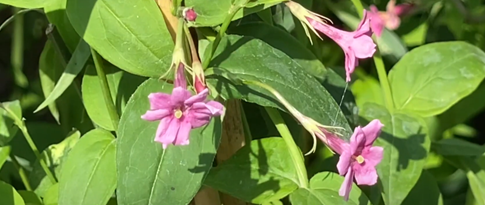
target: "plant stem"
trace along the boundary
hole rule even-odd
[[[218,46],[228,27],[235,15],[241,8],[241,6],[239,6],[233,5],[229,13],[226,17],[218,33],[217,34],[215,39],[212,44],[211,49],[211,50],[205,58],[203,62],[202,66],[205,70],[208,67],[211,60]]]
[[[390,85],[388,79],[387,73],[385,67],[382,57],[379,51],[377,49],[375,54],[373,58],[377,71],[380,84],[384,95],[386,106],[386,108],[390,111],[394,109],[394,104],[391,91]]]
[[[28,81],[26,77],[23,72],[23,61],[24,39],[24,15],[18,15],[14,21],[14,26],[11,53],[11,63],[13,70],[15,83],[20,87],[25,88],[28,86]],[[17,13],[21,11],[19,8],[13,8],[14,13]]]
[[[27,174],[26,173],[22,166],[19,163],[16,158],[13,154],[10,154],[10,159],[11,159],[14,166],[18,171],[21,178],[21,180],[25,187],[27,191],[32,191],[32,188],[28,180]]]
[[[300,187],[304,188],[308,188],[308,180],[307,173],[302,153],[297,145],[294,140],[287,126],[279,112],[279,111],[274,108],[265,107],[266,110],[269,116],[275,125],[282,138],[283,138],[287,146],[291,156],[293,163],[295,166],[297,173]]]
[[[374,62],[378,73],[378,77],[380,82],[381,88],[383,92],[387,109],[389,110],[393,110],[394,109],[394,105],[391,91],[386,69],[379,50],[376,47],[376,51],[373,57]],[[363,14],[364,8],[362,3],[361,0],[351,0],[354,5],[360,18],[363,18]],[[375,37],[374,39],[373,37],[374,42],[377,42]]]
[[[103,64],[102,59],[96,51],[92,48],[91,47],[91,51],[95,65],[95,66],[99,80],[104,99],[110,118],[114,129],[117,130],[118,128],[119,120],[119,116],[116,109],[115,105],[114,105],[112,96],[110,90],[106,75],[104,71],[104,67]]]
[[[252,140],[252,136],[250,128],[248,123],[247,118],[245,114],[245,111],[242,104],[243,102],[241,101],[239,102],[241,114],[241,118],[243,126],[245,139],[245,144],[249,146]]]

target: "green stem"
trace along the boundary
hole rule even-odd
[[[252,140],[252,136],[248,121],[242,104],[244,102],[240,101],[239,102],[241,114],[241,118],[243,126],[245,139],[245,145],[250,145],[250,144]]]
[[[26,88],[28,85],[28,81],[26,77],[23,72],[23,60],[24,38],[24,15],[18,15],[14,21],[14,25],[12,45],[11,52],[11,64],[13,69],[14,77],[16,83],[19,87]],[[19,8],[13,8],[15,14],[21,11]]]
[[[104,71],[104,68],[102,60],[98,53],[93,49],[91,47],[91,51],[95,65],[95,66],[99,80],[104,99],[110,118],[114,129],[117,130],[118,128],[119,120],[119,116],[116,109],[115,105],[114,105],[108,82],[106,75]]]
[[[382,90],[384,95],[386,106],[388,110],[392,110],[394,109],[394,105],[391,91],[390,86],[387,75],[387,72],[379,50],[377,48],[373,58],[378,74],[378,76]],[[354,5],[360,18],[363,18],[363,12],[364,8],[362,2],[359,0],[351,0]],[[377,42],[375,38],[373,38],[374,42]]]
[[[219,31],[216,36],[215,40],[213,42],[211,47],[211,51],[205,56],[205,60],[203,62],[202,66],[205,70],[208,67],[211,60],[218,46],[228,27],[235,15],[242,7],[240,6],[233,5],[229,13],[226,17]]]
[[[28,179],[27,175],[25,171],[18,161],[17,161],[16,157],[12,154],[10,154],[10,159],[11,159],[14,166],[18,171],[22,182],[24,185],[27,191],[31,191],[33,190],[28,180]]]
[[[382,57],[379,51],[377,49],[373,57],[376,68],[378,75],[379,81],[384,95],[386,106],[388,110],[392,110],[394,109],[394,105],[390,86],[388,79],[387,73],[385,67]]]
[[[287,146],[294,165],[296,169],[298,177],[300,187],[304,188],[308,188],[308,180],[306,168],[304,163],[304,159],[302,153],[295,142],[287,126],[279,112],[279,111],[274,108],[265,107],[266,110],[269,116],[275,125],[282,138],[283,138]]]

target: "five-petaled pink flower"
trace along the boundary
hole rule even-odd
[[[352,183],[354,178],[358,185],[373,185],[377,183],[378,176],[375,168],[377,164],[379,164],[383,157],[383,147],[373,146],[372,145],[381,132],[383,125],[379,120],[373,120],[366,126],[362,128],[360,126],[355,128],[353,135],[351,136],[350,143],[346,143],[337,142],[338,146],[334,150],[340,154],[340,157],[337,165],[338,171],[340,175],[345,175],[345,179],[338,193],[348,201],[349,194],[352,187]]]
[[[222,104],[216,101],[205,101],[209,91],[206,89],[196,95],[192,96],[191,92],[182,86],[174,88],[171,95],[164,93],[152,93],[148,96],[150,103],[150,109],[142,117],[142,119],[150,121],[161,121],[156,132],[155,141],[156,141],[162,144],[164,149],[170,144],[177,145],[185,145],[189,144],[189,136],[191,129],[201,127],[209,123],[212,117],[222,115],[224,108]]]
[[[372,57],[376,50],[376,45],[371,38],[372,34],[369,23],[370,19],[367,17],[367,13],[364,9],[364,16],[358,27],[355,31],[351,32],[340,30],[329,25],[312,19],[313,18],[306,17],[311,26],[320,32],[324,34],[330,38],[338,44],[344,52],[345,56],[346,82],[350,82],[351,79],[350,76],[353,72],[355,68],[358,64],[358,60]]]
[[[401,22],[400,17],[407,14],[413,10],[414,4],[407,3],[403,4],[396,5],[396,0],[390,0],[387,5],[386,12],[379,11],[375,5],[371,5],[369,15],[370,21],[370,25],[373,31],[377,36],[381,36],[382,32],[385,27],[391,30],[395,30],[399,27]]]

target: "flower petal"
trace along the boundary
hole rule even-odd
[[[167,117],[162,120],[157,130],[157,133],[155,141],[159,142],[163,144],[164,149],[166,148],[168,144],[174,144],[177,135],[180,128],[180,120],[173,117]]]
[[[192,128],[190,123],[184,120],[180,123],[180,127],[177,134],[174,144],[175,145],[188,145],[189,143],[190,132]]]
[[[378,176],[376,170],[374,166],[371,166],[365,163],[362,164],[354,163],[352,167],[352,168],[355,173],[355,179],[358,185],[373,185],[377,183]]]
[[[191,95],[190,91],[187,90],[181,87],[174,87],[171,97],[172,108],[178,108],[183,106],[184,105],[184,101],[185,101],[192,96]]]
[[[352,188],[352,184],[354,175],[353,170],[349,167],[346,175],[345,176],[344,182],[342,184],[339,190],[339,195],[343,197],[347,201],[349,197],[350,192]]]
[[[380,163],[383,157],[383,147],[375,146],[373,146],[366,150],[366,152],[362,154],[365,160],[366,165],[369,166],[374,166],[374,167]]]
[[[350,139],[350,151],[351,155],[360,155],[362,151],[363,147],[364,149],[365,138],[364,134],[360,126],[359,126],[354,129],[354,132]]]
[[[363,35],[354,39],[354,40],[352,44],[352,50],[356,58],[360,59],[369,58],[373,56],[376,50],[376,45],[371,37],[367,35]]]
[[[206,106],[210,111],[213,117],[214,116],[219,116],[223,114],[224,110],[224,106],[220,103],[216,101],[210,101],[206,103]]]
[[[352,50],[345,52],[345,60],[346,78],[346,82],[350,82],[351,80],[351,75],[355,69],[358,63],[358,61],[355,56]]]
[[[171,106],[171,97],[169,94],[163,93],[152,93],[148,95],[148,97],[150,104],[150,108],[151,110],[162,109],[170,108]]]
[[[363,132],[365,136],[365,145],[366,147],[371,146],[379,135],[380,135],[382,127],[384,126],[378,119],[374,119],[361,129]]]
[[[209,123],[210,120],[212,115],[210,111],[204,103],[199,102],[192,105],[192,106],[188,111],[187,116],[186,114],[187,119],[190,123],[192,126],[192,128],[196,128],[201,127]]]
[[[140,117],[143,119],[149,121],[161,120],[161,119],[166,117],[172,114],[172,110],[166,109],[160,109],[156,110],[148,110],[145,114]]]
[[[184,104],[187,106],[192,106],[192,104],[199,102],[204,102],[207,97],[209,92],[208,89],[204,89],[203,91],[185,100]]]
[[[351,159],[352,156],[349,151],[345,151],[340,155],[339,160],[337,164],[337,168],[340,175],[344,175],[346,174],[349,167],[350,167]]]

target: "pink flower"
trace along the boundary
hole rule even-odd
[[[177,67],[175,67],[174,85],[174,87],[181,87],[185,89],[187,88],[187,83],[185,75],[185,66],[183,63],[179,63]]]
[[[351,79],[350,76],[353,72],[355,68],[358,64],[358,60],[372,57],[376,50],[376,46],[371,37],[372,33],[369,23],[369,19],[365,10],[364,13],[364,17],[360,23],[358,27],[354,32],[350,32],[337,29],[327,24],[322,23],[314,20],[310,18],[307,18],[313,28],[324,34],[330,38],[334,41],[341,47],[345,54],[345,58],[346,80],[349,83]]]
[[[154,140],[162,144],[164,149],[170,144],[177,145],[189,145],[189,136],[191,129],[201,127],[209,123],[212,117],[222,115],[224,107],[221,103],[214,101],[205,102],[207,96],[209,91],[206,89],[196,95],[192,96],[191,92],[182,87],[174,87],[171,95],[164,93],[152,93],[148,96],[150,103],[150,109],[141,118],[148,121],[160,121]]]
[[[195,12],[193,8],[185,8],[182,13],[184,18],[188,21],[195,21],[197,17],[197,13]]]
[[[399,27],[401,22],[400,17],[409,13],[414,8],[414,4],[403,4],[395,5],[395,0],[390,0],[387,5],[386,12],[380,12],[375,5],[370,6],[369,18],[370,18],[371,27],[373,31],[377,36],[381,36],[382,32],[385,27],[391,30],[395,30]]]
[[[341,141],[335,141],[335,144],[338,145],[336,152],[340,152],[340,157],[337,166],[340,175],[345,175],[345,179],[338,193],[348,201],[349,194],[352,187],[352,182],[354,178],[358,185],[373,185],[377,183],[378,176],[375,168],[377,164],[379,164],[383,157],[383,147],[372,146],[372,145],[381,132],[383,125],[379,120],[373,120],[366,126],[362,128],[360,126],[355,128],[353,135],[351,136],[350,143],[341,144]],[[328,138],[330,142],[333,138]]]

